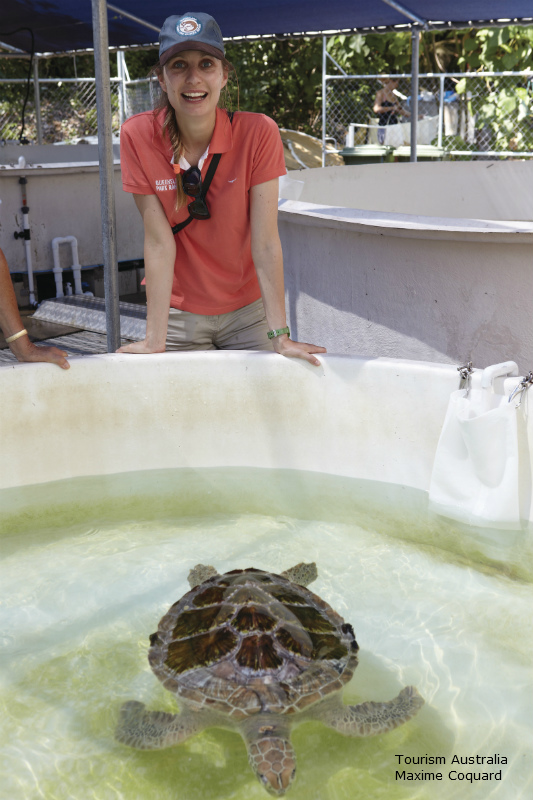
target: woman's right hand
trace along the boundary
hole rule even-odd
[[[140,195],[134,194],[134,201],[143,219],[145,239],[144,244],[144,254],[147,308],[145,339],[121,346],[116,352],[128,354],[149,354],[165,352],[169,310],[170,306],[176,249],[175,239],[161,203],[155,195]]]
[[[130,343],[130,344],[121,346],[116,352],[118,353],[141,354],[148,354],[165,352],[165,345],[161,346],[155,346],[151,344],[145,339],[140,341]]]

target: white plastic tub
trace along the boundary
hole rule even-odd
[[[82,267],[91,267],[103,263],[101,225],[100,170],[97,145],[8,145],[0,148],[0,195],[2,199],[0,218],[0,232],[2,236],[2,247],[11,272],[27,272],[23,242],[14,238],[13,233],[22,229],[22,195],[20,178],[27,179],[24,187],[29,216],[33,270],[37,273],[51,270],[54,266],[52,240],[57,237],[76,236],[79,246],[79,257]],[[117,249],[119,262],[143,258],[143,226],[131,196],[122,190],[118,143],[113,145]],[[64,266],[71,266],[65,257]]]
[[[300,769],[290,795],[295,800],[351,799],[361,792],[370,800],[395,792],[407,798],[411,784],[395,775],[424,755],[446,759],[442,780],[424,782],[424,796],[431,800],[481,800],[489,791],[496,800],[515,800],[531,779],[531,716],[526,689],[531,653],[528,625],[533,567],[530,526],[518,531],[479,530],[432,517],[424,504],[434,455],[450,392],[458,387],[459,375],[452,365],[325,355],[319,368],[266,353],[209,352],[142,356],[113,355],[72,360],[69,372],[44,363],[0,368],[2,397],[0,483],[2,509],[0,579],[6,598],[0,606],[0,646],[5,654],[3,697],[7,725],[0,739],[0,761],[5,764],[1,800],[67,793],[72,800],[109,794],[141,800],[157,785],[161,800],[174,799],[177,784],[185,796],[243,800],[263,792],[250,771],[237,734],[213,728],[172,750],[152,754],[130,750],[114,742],[113,732],[121,702],[141,698],[149,707],[175,711],[175,703],[151,674],[146,659],[149,634],[160,615],[187,590],[186,575],[194,563],[213,563],[220,571],[251,566],[279,571],[301,560],[316,560],[320,576],[313,588],[354,624],[361,647],[359,668],[345,692],[345,702],[392,698],[403,685],[415,684],[427,702],[415,719],[397,731],[372,739],[346,739],[318,724],[303,725],[293,737]],[[531,520],[532,424],[526,395],[521,408],[521,493],[524,519]],[[456,775],[475,771],[451,760],[497,754],[502,762],[486,769],[500,777],[474,783]],[[501,379],[498,391],[510,391],[519,379]]]
[[[141,356],[111,355],[72,359],[68,373],[46,364],[9,366],[0,369],[2,392],[0,489],[42,483],[74,477],[111,474],[165,468],[248,467],[302,470],[398,485],[424,491],[428,489],[435,452],[451,391],[459,387],[459,374],[454,366],[381,358],[324,356],[320,367],[266,353],[208,352]],[[530,399],[526,396],[520,412],[522,451],[521,486],[523,518],[531,520],[531,452],[533,448],[533,420],[526,412]],[[520,379],[507,378],[504,387],[509,392]]]
[[[291,329],[300,340],[325,345],[330,352],[463,364],[470,360],[480,368],[512,358],[523,373],[533,369],[533,330],[530,299],[533,295],[533,162],[463,162],[405,163],[339,167],[291,172],[282,186],[279,219],[286,269],[286,280]]]

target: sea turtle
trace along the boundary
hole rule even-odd
[[[350,679],[358,663],[358,647],[352,627],[323,600],[305,587],[317,577],[316,564],[299,564],[279,575],[255,569],[238,569],[219,575],[213,567],[198,565],[189,573],[190,590],[160,620],[157,632],[150,636],[149,663],[164,687],[178,696],[184,709],[178,714],[147,710],[143,703],[132,701],[123,704],[115,737],[119,742],[140,749],[158,749],[175,745],[209,726],[228,727],[239,732],[246,743],[250,765],[266,789],[273,795],[283,796],[295,775],[295,754],[289,738],[292,723],[315,719],[347,736],[371,736],[394,729],[415,715],[424,702],[414,687],[406,687],[390,702],[368,702],[354,706],[343,705],[341,690]]]

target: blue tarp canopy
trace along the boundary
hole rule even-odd
[[[113,0],[108,9],[109,45],[116,48],[157,42],[157,31],[166,17],[196,9],[212,14],[218,21],[225,37],[314,34],[342,30],[388,27],[409,24],[408,18],[383,0],[254,0],[202,0],[199,4],[160,0],[152,5],[143,0]],[[26,52],[31,52],[31,36],[28,29],[33,32],[36,53],[61,52],[93,48],[91,0],[7,0],[3,4],[0,22],[0,41]],[[435,27],[461,27],[509,24],[513,21],[533,25],[533,0],[404,0],[401,5]],[[122,16],[115,8],[121,9],[126,13]],[[136,17],[139,22],[125,15]]]

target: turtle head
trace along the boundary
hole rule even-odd
[[[249,762],[254,772],[264,787],[271,795],[280,797],[285,794],[294,779],[296,768],[296,759],[294,750],[290,741],[288,726],[279,726],[275,723],[260,722],[254,729],[249,729],[246,736]]]

